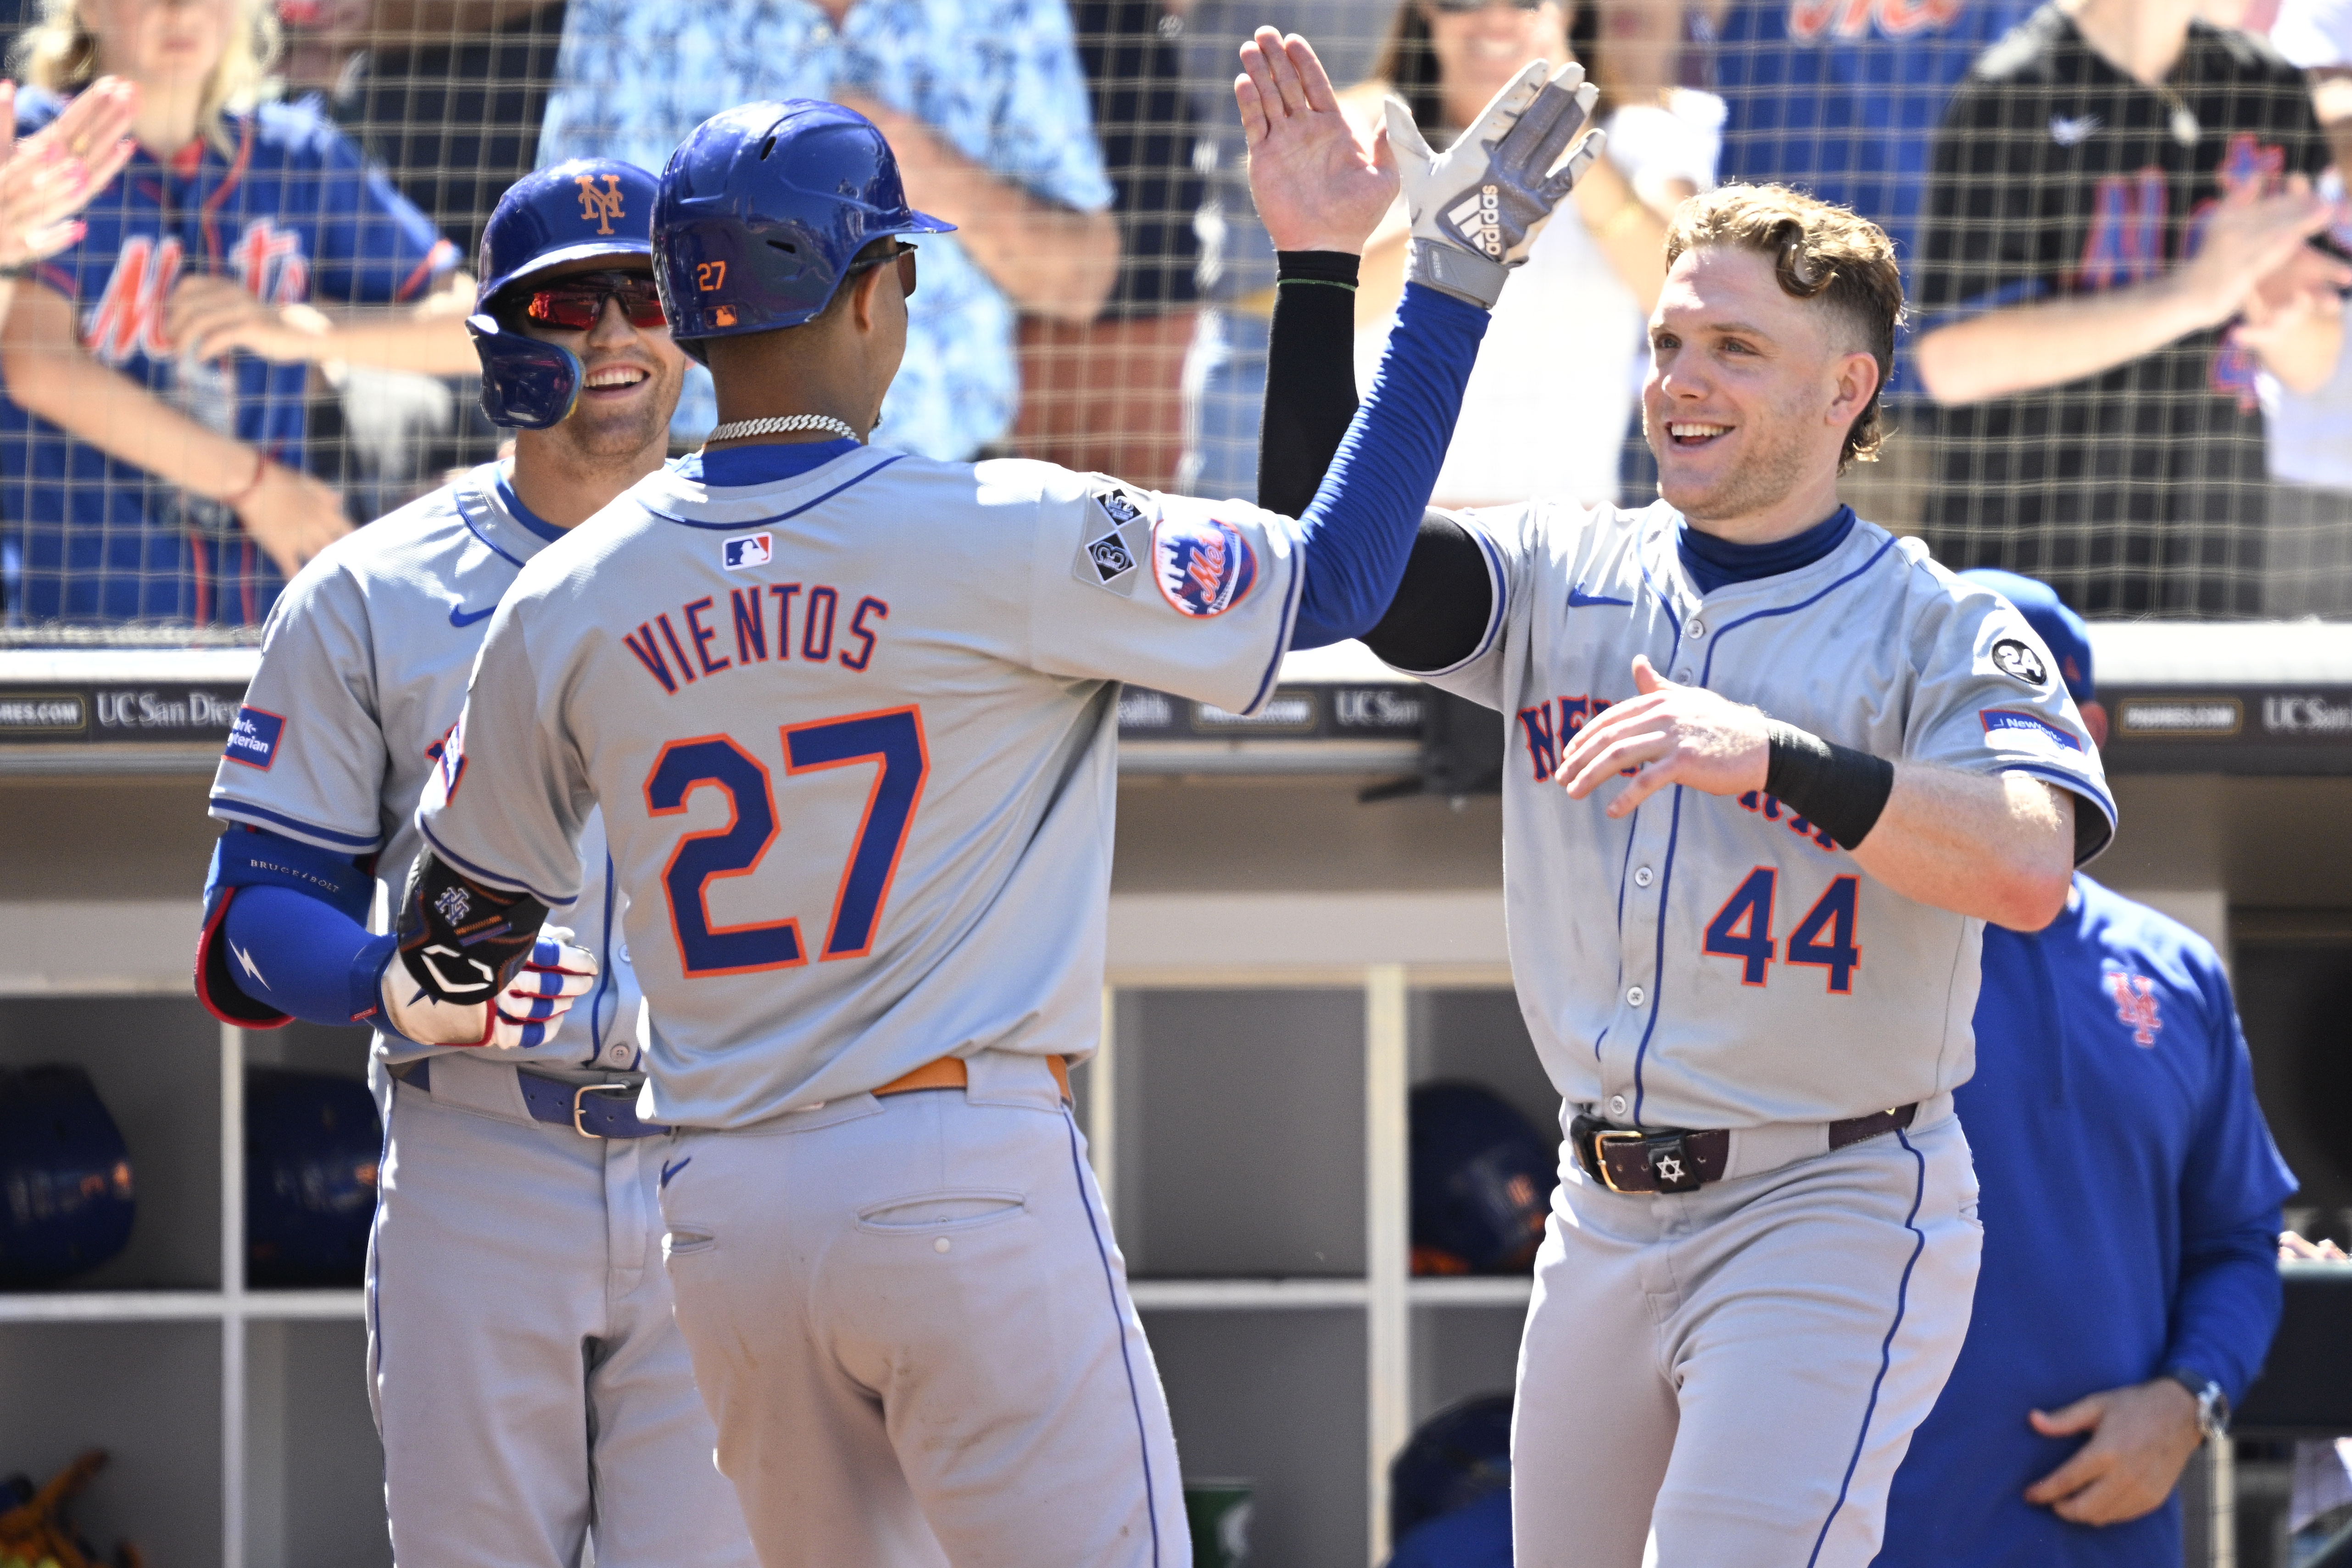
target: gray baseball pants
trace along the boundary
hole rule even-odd
[[[1880,1548],[1888,1483],[1953,1367],[1968,1326],[1982,1241],[1969,1148],[1946,1097],[1930,1123],[1680,1194],[1616,1194],[1587,1177],[1566,1148],[1520,1353],[1513,1442],[1515,1557],[1519,1568],[1640,1568],[1650,1532],[1663,1568],[1865,1568]]]

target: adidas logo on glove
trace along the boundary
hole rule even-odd
[[[1497,185],[1487,184],[1446,214],[1448,221],[1468,244],[1490,258],[1500,260],[1505,253]]]

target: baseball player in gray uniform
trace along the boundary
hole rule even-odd
[[[1186,1563],[1190,1556],[1169,1415],[1066,1098],[1066,1067],[1096,1041],[1115,787],[1117,683],[1129,679],[1246,712],[1266,699],[1286,647],[1366,629],[1402,569],[1495,291],[1595,148],[1591,139],[1555,174],[1592,95],[1537,68],[1511,85],[1445,157],[1400,149],[1421,230],[1399,333],[1349,449],[1303,518],[1144,491],[1036,462],[938,463],[863,446],[895,368],[916,261],[898,237],[939,226],[907,206],[887,144],[862,117],[813,101],[743,106],[700,126],[665,170],[654,245],[674,332],[712,367],[722,421],[708,448],[665,469],[526,568],[493,618],[463,718],[419,809],[426,845],[403,907],[403,940],[420,953],[498,914],[509,934],[469,948],[507,974],[543,910],[577,904],[586,813],[601,805],[649,1018],[646,1114],[682,1129],[663,1155],[668,1267],[698,1381],[766,1568],[896,1562],[989,1565]],[[1389,201],[1398,160],[1367,145],[1310,176]]]
[[[1506,713],[1510,735],[1504,797],[1508,931],[1525,1019],[1564,1104],[1562,1173],[1523,1341],[1513,1449],[1515,1561],[1530,1568],[1672,1564],[1866,1564],[1878,1550],[1889,1479],[1964,1339],[1979,1249],[1975,1179],[1950,1094],[1971,1072],[1981,923],[2047,921],[2064,901],[2071,866],[2105,847],[2115,817],[2096,754],[2045,650],[2018,612],[1839,504],[1838,473],[1878,442],[1876,395],[1890,367],[1901,288],[1885,236],[1851,213],[1776,187],[1730,187],[1685,204],[1673,224],[1643,408],[1664,499],[1637,511],[1543,505],[1425,518],[1393,604],[1365,641],[1390,662]],[[1277,321],[1273,374],[1297,385],[1296,352]],[[1337,354],[1320,379],[1350,395]]]
[[[598,821],[583,824],[572,929],[530,930],[530,958],[492,1006],[450,1005],[405,981],[375,879],[402,874],[416,854],[414,805],[463,705],[465,684],[495,606],[527,563],[660,462],[685,362],[664,329],[648,259],[653,176],[625,163],[582,160],[532,174],[507,194],[485,230],[483,312],[473,319],[492,417],[520,426],[513,462],[486,465],[329,548],[299,574],[279,602],[213,792],[211,813],[229,825],[216,849],[198,965],[199,990],[218,1016],[254,1028],[305,1019],[375,1024],[374,1075],[387,1136],[367,1275],[371,1393],[383,1443],[394,1552],[406,1567],[572,1568],[589,1533],[605,1568],[748,1567],[755,1560],[733,1492],[711,1462],[715,1436],[675,1321],[658,1251],[659,1135],[635,1117],[639,1008]],[[488,994],[461,941],[415,956],[476,996]]]

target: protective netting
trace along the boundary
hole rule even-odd
[[[2081,22],[2013,0],[1637,0],[1474,6],[1368,0],[219,0],[229,28],[278,33],[259,110],[226,112],[174,159],[140,158],[89,205],[84,239],[19,280],[0,356],[0,572],[7,642],[250,637],[294,562],[499,450],[449,315],[496,198],[521,173],[570,155],[618,155],[652,166],[701,118],[753,97],[835,96],[875,113],[901,149],[913,203],[963,224],[961,238],[926,240],[906,369],[876,440],[941,457],[1027,454],[1201,494],[1252,496],[1275,259],[1251,205],[1231,88],[1236,44],[1262,22],[1307,34],[1360,108],[1393,89],[1438,138],[1533,52],[1575,53],[1602,85],[1612,153],[1506,294],[1436,499],[1467,505],[1540,495],[1643,502],[1655,492],[1638,412],[1664,215],[1711,181],[1787,182],[1853,205],[1893,236],[1912,301],[1880,459],[1848,475],[1848,499],[1956,566],[1995,563],[2045,577],[2090,615],[2352,616],[2352,373],[2339,367],[2326,233],[2288,211],[2301,178],[2337,193],[2324,119],[2352,44],[2316,0],[2210,0],[2208,14],[2272,38],[2197,24],[2167,63],[2112,59],[2089,5]],[[151,42],[88,34],[74,7],[29,2],[14,58],[20,80],[171,71]],[[1370,373],[1402,282],[1400,237],[1385,228],[1365,257],[1358,372]],[[306,349],[301,306],[374,310],[377,327]],[[671,428],[682,451],[716,418],[698,380]],[[224,278],[272,309],[247,321],[202,286]],[[255,487],[264,456],[295,475]],[[55,110],[27,93],[27,129]]]

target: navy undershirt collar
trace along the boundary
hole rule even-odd
[[[516,521],[530,532],[550,542],[562,539],[567,531],[540,518],[521,502],[511,483],[511,460],[496,465],[494,486],[497,500]]]
[[[1703,595],[1728,584],[1748,582],[1796,571],[1825,557],[1843,542],[1857,519],[1850,507],[1842,506],[1828,518],[1797,535],[1763,544],[1740,544],[1693,529],[1685,519],[1677,521],[1676,548],[1685,573]]]
[[[681,477],[714,487],[730,488],[772,483],[803,475],[860,448],[860,443],[844,437],[831,441],[808,443],[766,443],[693,452],[678,459],[675,467]]]

